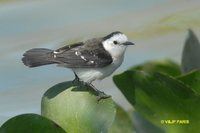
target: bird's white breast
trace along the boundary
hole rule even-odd
[[[77,74],[80,79],[86,82],[90,82],[89,83],[95,80],[100,80],[110,75],[122,64],[124,56],[122,55],[121,57],[113,59],[113,62],[109,65],[105,67],[101,68],[74,68],[73,71]]]

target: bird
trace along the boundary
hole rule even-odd
[[[44,48],[34,48],[27,51],[23,54],[22,62],[29,67],[37,67],[45,65],[54,64],[58,66],[69,68],[74,72],[75,77],[74,81],[81,81],[91,86],[95,91],[99,93],[100,99],[110,97],[104,93],[95,88],[91,83],[96,80],[101,80],[111,75],[122,63],[124,59],[124,54],[126,50],[128,45],[134,45],[134,43],[130,42],[125,34],[119,31],[115,31],[103,37],[89,39],[85,41],[79,42],[73,44],[69,44],[63,47],[59,48],[55,50]]]

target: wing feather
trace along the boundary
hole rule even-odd
[[[91,41],[90,39],[90,41],[83,43],[84,42],[77,43],[73,45],[68,45],[59,49],[58,49],[55,51],[53,56],[55,61],[59,63],[58,64],[62,66],[62,65],[70,68],[99,68],[104,67],[112,63],[112,57],[108,54],[100,43],[99,41]]]

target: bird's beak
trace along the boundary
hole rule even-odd
[[[123,45],[136,45],[134,43],[130,42],[126,41],[128,42],[123,43]]]

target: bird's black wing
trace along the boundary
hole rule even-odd
[[[68,45],[59,49],[58,49],[53,53],[53,57],[56,62],[62,66],[63,65],[70,68],[99,68],[104,67],[112,63],[112,58],[105,50],[102,45],[99,45],[100,42],[94,40],[92,41],[82,42],[71,45]],[[87,44],[87,48],[86,46]]]
[[[71,44],[67,45],[56,50],[55,52],[61,53],[69,50],[75,48],[77,48],[83,45],[85,43],[81,42],[77,42],[79,43]]]

